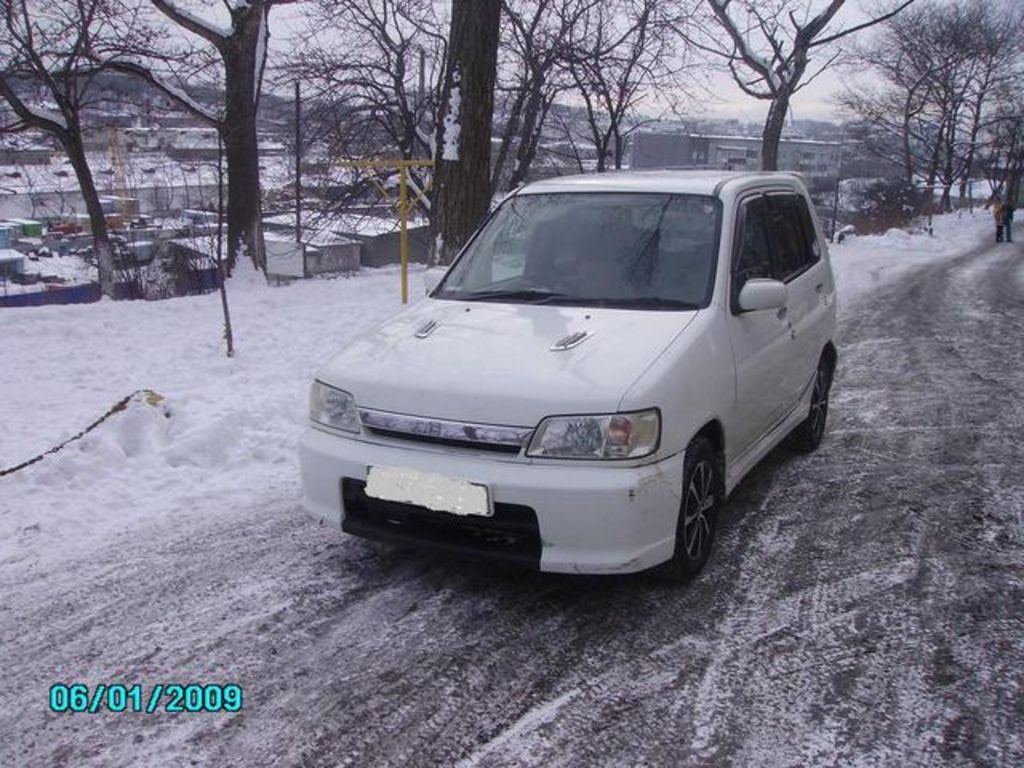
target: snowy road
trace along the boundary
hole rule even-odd
[[[0,703],[0,765],[625,765],[1022,765],[1024,756],[1024,249],[1020,245],[985,248],[911,272],[845,314],[831,428],[819,453],[805,458],[779,450],[744,482],[727,507],[716,552],[703,578],[686,589],[644,578],[589,579],[500,572],[360,542],[317,526],[299,513],[292,488],[272,488],[242,517],[213,513],[144,527],[57,571],[0,571],[0,648],[5,678]],[[247,697],[241,714],[50,714],[46,691],[56,682],[239,682]]]

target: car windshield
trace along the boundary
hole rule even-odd
[[[706,306],[711,296],[720,215],[716,199],[707,196],[636,193],[517,194],[503,203],[468,247],[432,296],[443,299],[656,309],[691,309]]]

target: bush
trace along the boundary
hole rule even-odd
[[[841,219],[844,224],[853,225],[859,234],[874,234],[883,233],[891,229],[905,227],[917,216],[924,212],[928,194],[907,185],[902,179],[852,179],[843,182],[841,200]]]

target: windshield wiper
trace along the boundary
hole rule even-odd
[[[466,301],[500,301],[509,300],[522,301],[534,304],[539,304],[554,300],[566,299],[570,298],[567,294],[537,289],[520,289],[518,290],[492,290],[478,291],[463,295],[454,295],[449,298]]]
[[[655,297],[635,297],[633,298],[616,298],[606,300],[606,306],[624,308],[658,308],[691,310],[695,310],[700,308],[699,304],[671,298]]]

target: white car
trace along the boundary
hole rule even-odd
[[[311,514],[357,536],[433,548],[454,555],[479,555],[554,572],[601,574],[632,572],[657,567],[683,581],[697,574],[709,558],[718,507],[751,468],[788,435],[796,447],[811,451],[822,440],[834,367],[835,286],[822,233],[802,181],[787,173],[653,172],[561,177],[528,185],[507,198],[482,226],[428,296],[362,336],[322,367],[311,388],[310,427],[302,435],[300,452],[305,506]]]

